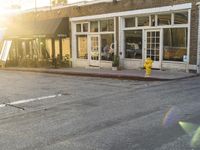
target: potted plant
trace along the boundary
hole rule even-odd
[[[118,55],[114,55],[114,58],[112,64],[112,70],[118,70],[119,66],[119,56]]]

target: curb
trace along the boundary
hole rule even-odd
[[[90,77],[108,78],[120,79],[125,80],[130,80],[147,81],[167,81],[178,80],[190,78],[199,76],[200,75],[195,75],[184,77],[177,78],[173,79],[160,78],[152,77],[146,77],[130,75],[116,74],[97,73],[95,73],[80,72],[72,71],[71,72],[65,71],[60,71],[50,70],[52,69],[46,70],[28,69],[24,69],[6,68],[1,68],[0,70],[7,71],[12,71],[27,72],[42,73],[55,74],[71,76],[75,76]]]

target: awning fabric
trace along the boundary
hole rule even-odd
[[[55,18],[57,19],[52,19],[44,20],[36,21],[38,20],[30,21],[16,22],[12,24],[8,25],[4,38],[25,38],[44,37],[54,37],[65,36],[69,36],[69,18]]]

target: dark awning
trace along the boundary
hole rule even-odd
[[[69,18],[55,18],[57,19],[52,19],[44,20],[36,21],[38,20],[30,21],[16,22],[12,24],[8,25],[6,32],[4,37],[8,39],[9,38],[26,38],[45,37],[65,37],[69,36]]]

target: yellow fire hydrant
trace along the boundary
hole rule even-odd
[[[152,67],[153,61],[152,62],[151,58],[148,58],[145,60],[144,67],[146,70],[146,75],[144,76],[149,77],[150,76],[152,71]]]

